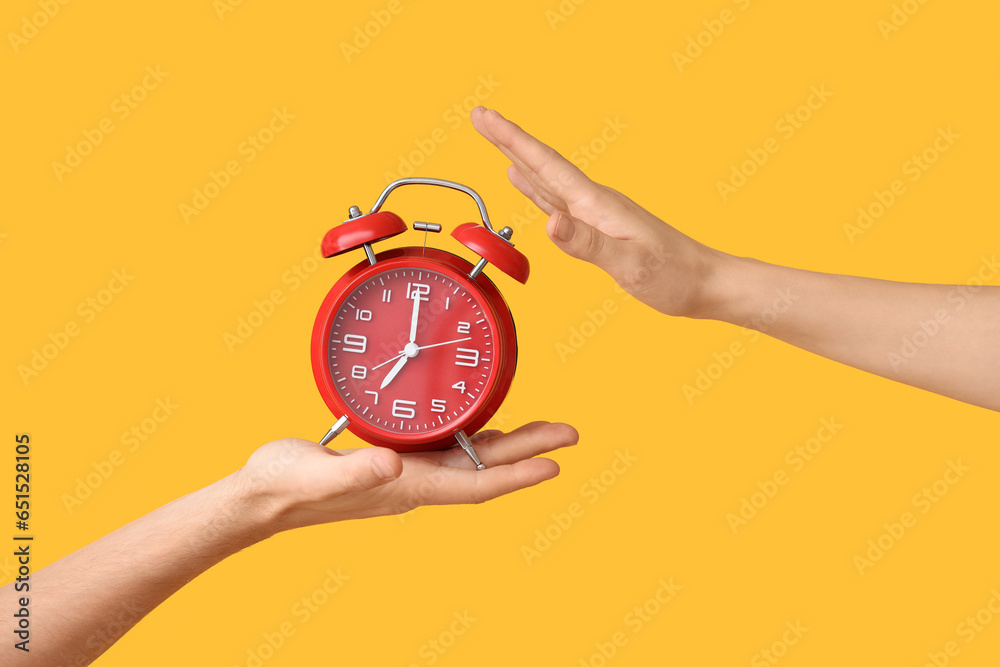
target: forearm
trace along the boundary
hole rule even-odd
[[[99,656],[150,611],[193,578],[231,554],[269,535],[265,512],[242,493],[238,473],[159,508],[32,575],[30,593],[15,593],[11,585],[0,590],[0,608],[11,609],[17,597],[29,596],[33,630],[36,638],[30,645],[30,654],[13,648],[12,640],[0,644],[0,663],[7,665],[87,665]],[[2,635],[12,637],[8,615],[4,613]]]
[[[881,376],[987,408],[1000,409],[1000,287],[978,287],[903,283],[856,277],[817,273],[772,265],[750,259],[729,257],[722,261],[715,282],[715,308],[710,317],[753,329],[814,353]]]

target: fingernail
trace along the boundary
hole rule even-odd
[[[474,111],[478,110],[482,112],[483,112],[487,111],[486,107],[482,106],[483,105],[478,105],[472,110]]]
[[[385,480],[392,479],[394,476],[391,471],[382,460],[381,457],[377,457],[372,460],[371,465],[376,475],[381,479]]]
[[[491,113],[502,119],[504,118],[499,112],[494,109],[490,108],[489,111]]]
[[[565,243],[571,241],[575,232],[575,227],[566,215],[560,215],[557,220],[553,232],[553,234],[557,240]]]

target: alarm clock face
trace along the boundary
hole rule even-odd
[[[479,428],[494,413],[511,382],[516,345],[509,313],[494,286],[482,274],[473,282],[460,258],[432,249],[400,249],[420,252],[358,265],[334,287],[321,310],[314,333],[314,372],[324,374],[320,392],[350,419],[350,429],[368,441],[406,451],[451,438],[458,430]]]

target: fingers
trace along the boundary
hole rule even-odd
[[[469,504],[482,503],[500,496],[541,483],[558,475],[560,466],[550,459],[534,458],[507,465],[490,468],[480,471],[448,468],[433,493],[423,498],[421,505]]]
[[[561,423],[535,422],[523,426],[507,434],[500,433],[476,440],[475,448],[478,456],[488,468],[511,464],[562,448],[576,444],[579,438],[577,431],[571,426]],[[461,449],[447,450],[443,463],[450,466],[462,468],[472,468],[474,464],[471,458]]]
[[[516,158],[521,164],[526,175],[540,176],[545,167],[554,161],[563,162],[572,167],[557,151],[527,133],[514,123],[504,118],[494,110],[482,109],[472,115],[473,121],[482,134],[498,148],[512,159]]]
[[[477,107],[470,113],[470,117],[474,126],[479,133],[496,147],[509,159],[525,174],[532,178],[534,178],[530,168],[522,161],[521,157],[513,152],[493,135],[490,130],[486,125],[486,118],[492,115],[499,115],[497,114],[489,114],[488,110],[482,107]]]
[[[475,128],[510,159],[538,194],[551,204],[563,210],[568,210],[568,206],[584,197],[595,185],[583,172],[552,148],[538,140],[513,123],[507,120],[494,110],[486,110],[481,107],[473,110],[471,117]]]
[[[399,477],[403,469],[402,461],[397,453],[389,449],[377,447],[358,450],[346,456],[331,453],[336,458],[330,461],[331,478],[339,480],[341,488],[339,492],[360,492],[380,486]]]
[[[551,215],[559,209],[541,196],[527,179],[515,165],[511,164],[507,170],[508,179],[515,188],[534,203],[537,207],[548,215]]]
[[[469,437],[470,442],[474,442],[485,439],[498,436],[503,434],[503,432],[497,429],[492,429],[488,430],[480,431]]]
[[[474,477],[471,488],[465,489],[459,487],[459,491],[466,491],[466,498],[463,502],[481,503],[515,491],[530,487],[555,477],[559,474],[560,468],[556,462],[545,458],[534,458],[477,472],[469,471]]]

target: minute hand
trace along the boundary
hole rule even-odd
[[[472,339],[471,335],[470,337],[459,339],[428,345],[423,346],[419,346],[418,349],[421,350],[434,347],[441,346],[454,343],[467,341]]]
[[[415,343],[415,339],[417,331],[418,319],[421,299],[419,293],[413,295],[414,304],[412,312],[409,340],[410,343]]]

